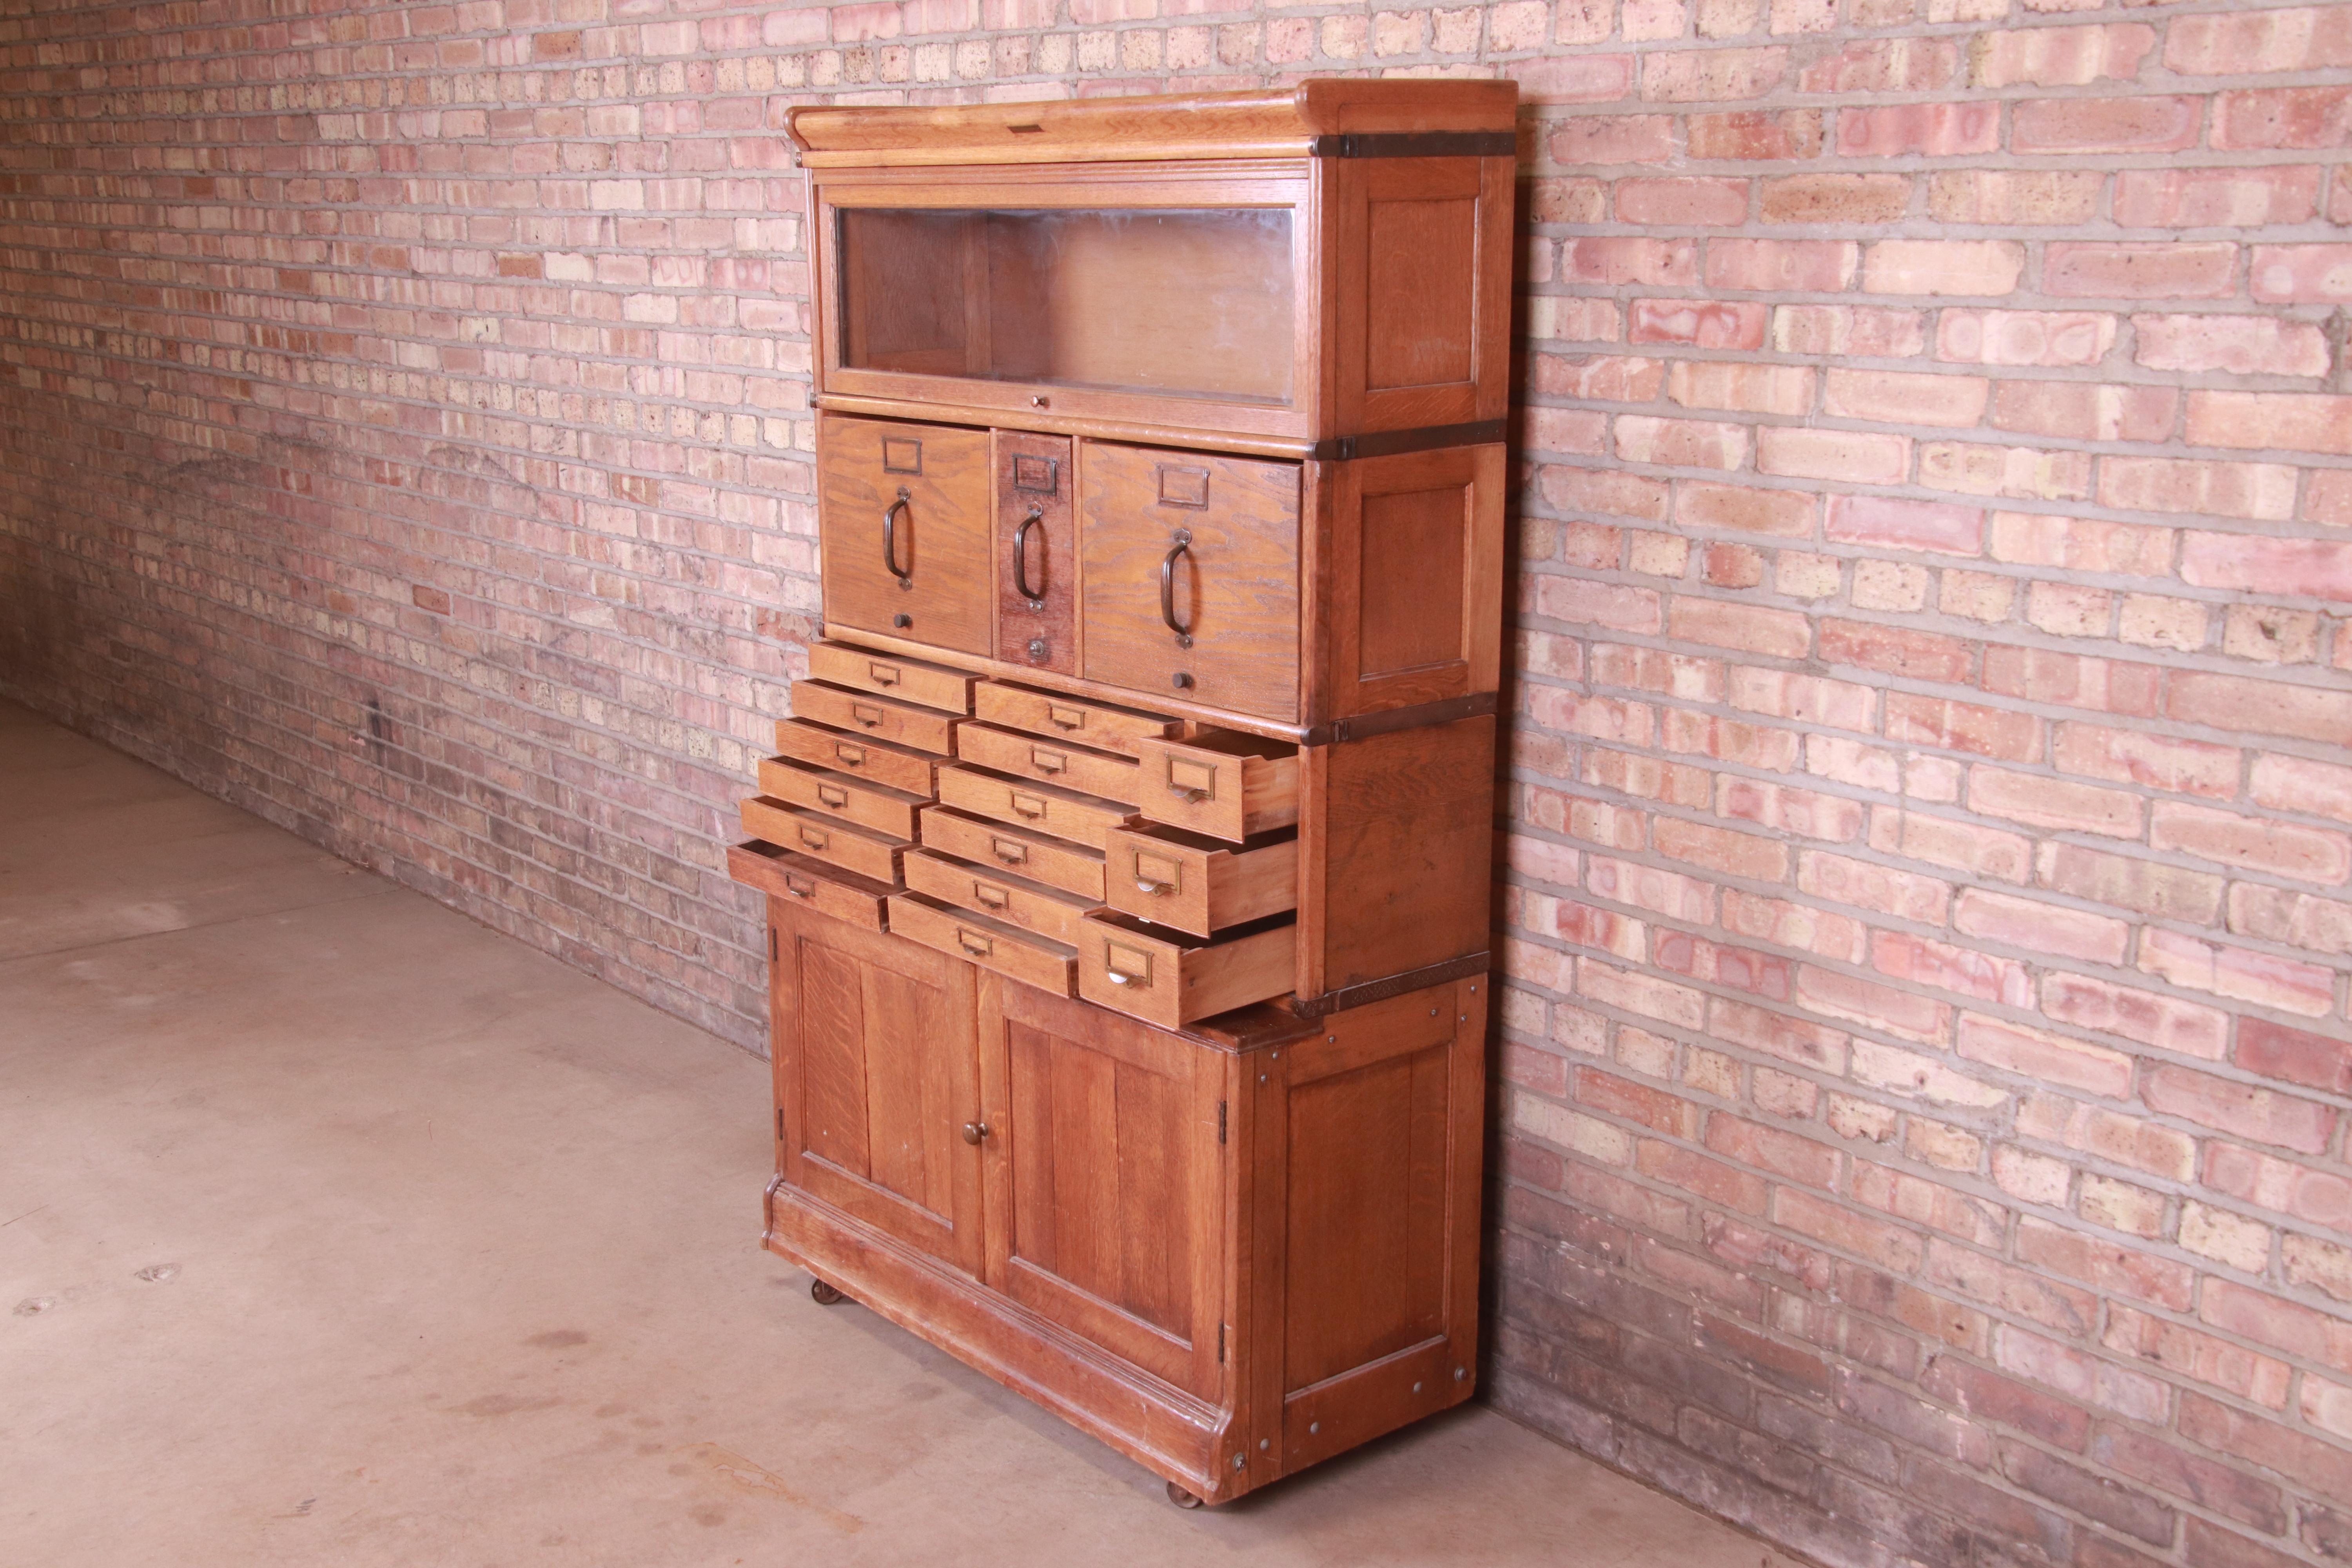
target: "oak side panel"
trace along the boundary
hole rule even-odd
[[[1479,280],[1487,243],[1484,210],[1490,205],[1479,158],[1344,159],[1331,186],[1350,210],[1334,237],[1340,248],[1331,261],[1338,294],[1333,353],[1338,428],[1346,435],[1461,424],[1478,418],[1481,380],[1507,378],[1504,365],[1486,363]]]
[[[1319,584],[1329,658],[1324,681],[1331,717],[1341,718],[1495,690],[1499,681],[1506,447],[1498,443],[1360,459],[1334,466],[1327,568]]]
[[[1488,949],[1496,720],[1487,715],[1394,732],[1322,749],[1320,878],[1302,878],[1302,899],[1319,891],[1325,992],[1386,977]]]

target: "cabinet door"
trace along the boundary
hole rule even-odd
[[[1087,442],[1082,448],[1082,645],[1086,676],[1153,696],[1187,700],[1279,722],[1297,717],[1299,663],[1299,467],[1294,464]]]
[[[784,1181],[929,1254],[976,1276],[982,1264],[979,1149],[964,1140],[965,1125],[979,1123],[973,970],[929,949],[771,902],[778,956],[772,969],[774,1076],[780,1119],[779,1167]]]
[[[1073,443],[1070,437],[1001,430],[994,433],[998,566],[996,574],[997,658],[1014,665],[1075,675],[1077,669],[1076,619],[1077,558],[1074,505]]]
[[[982,979],[983,1071],[995,1126],[989,1141],[989,1282],[1014,1300],[1168,1382],[1206,1398],[1217,1394],[1221,1368],[1224,1167],[1219,1115],[1228,1056],[1122,1016],[990,977]]]
[[[989,435],[985,431],[829,416],[822,417],[819,435],[821,569],[825,618],[831,624],[985,657],[992,651],[989,524],[992,510]]]

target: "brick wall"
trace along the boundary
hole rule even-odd
[[[0,688],[748,1045],[762,1013],[750,903],[723,881],[719,849],[815,606],[799,188],[775,129],[794,100],[1018,97],[1280,82],[1301,71],[1504,71],[1527,91],[1518,716],[1510,769],[1495,1398],[1566,1440],[1825,1563],[2242,1568],[2352,1562],[2352,1055],[2345,1013],[2352,930],[2352,397],[2337,383],[2352,279],[2352,11],[1994,0],[1515,0],[1454,10],[1169,0],[920,0],[821,8],[593,0],[179,5],[0,3]]]

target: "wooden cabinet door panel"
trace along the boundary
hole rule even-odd
[[[962,1139],[963,1126],[979,1121],[973,978],[971,968],[920,946],[778,907],[777,961],[772,968],[775,1079],[781,1120],[780,1169],[787,1182],[934,1257],[976,1275],[982,1263],[980,1152]]]
[[[989,1244],[989,1282],[1028,1308],[1170,1383],[1206,1398],[1215,1395],[1220,1375],[1224,1178],[1218,1111],[1224,1058],[1211,1049],[1094,1008],[1010,984],[995,986],[996,1005],[982,999],[983,1070],[999,1122],[991,1138],[992,1225]]]
[[[821,570],[826,622],[984,657],[992,652],[990,436],[986,431],[826,415],[821,421],[819,439]]]
[[[1081,641],[1086,677],[1154,696],[1183,700],[1279,721],[1295,721],[1299,708],[1299,467],[1294,464],[1087,442],[1081,449],[1082,540]]]

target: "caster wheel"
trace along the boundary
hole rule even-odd
[[[844,1292],[820,1279],[813,1279],[810,1289],[811,1297],[816,1303],[825,1306],[835,1305],[848,1300]]]
[[[1202,1499],[1171,1480],[1166,1484],[1166,1494],[1171,1503],[1181,1509],[1196,1510],[1204,1506]]]

